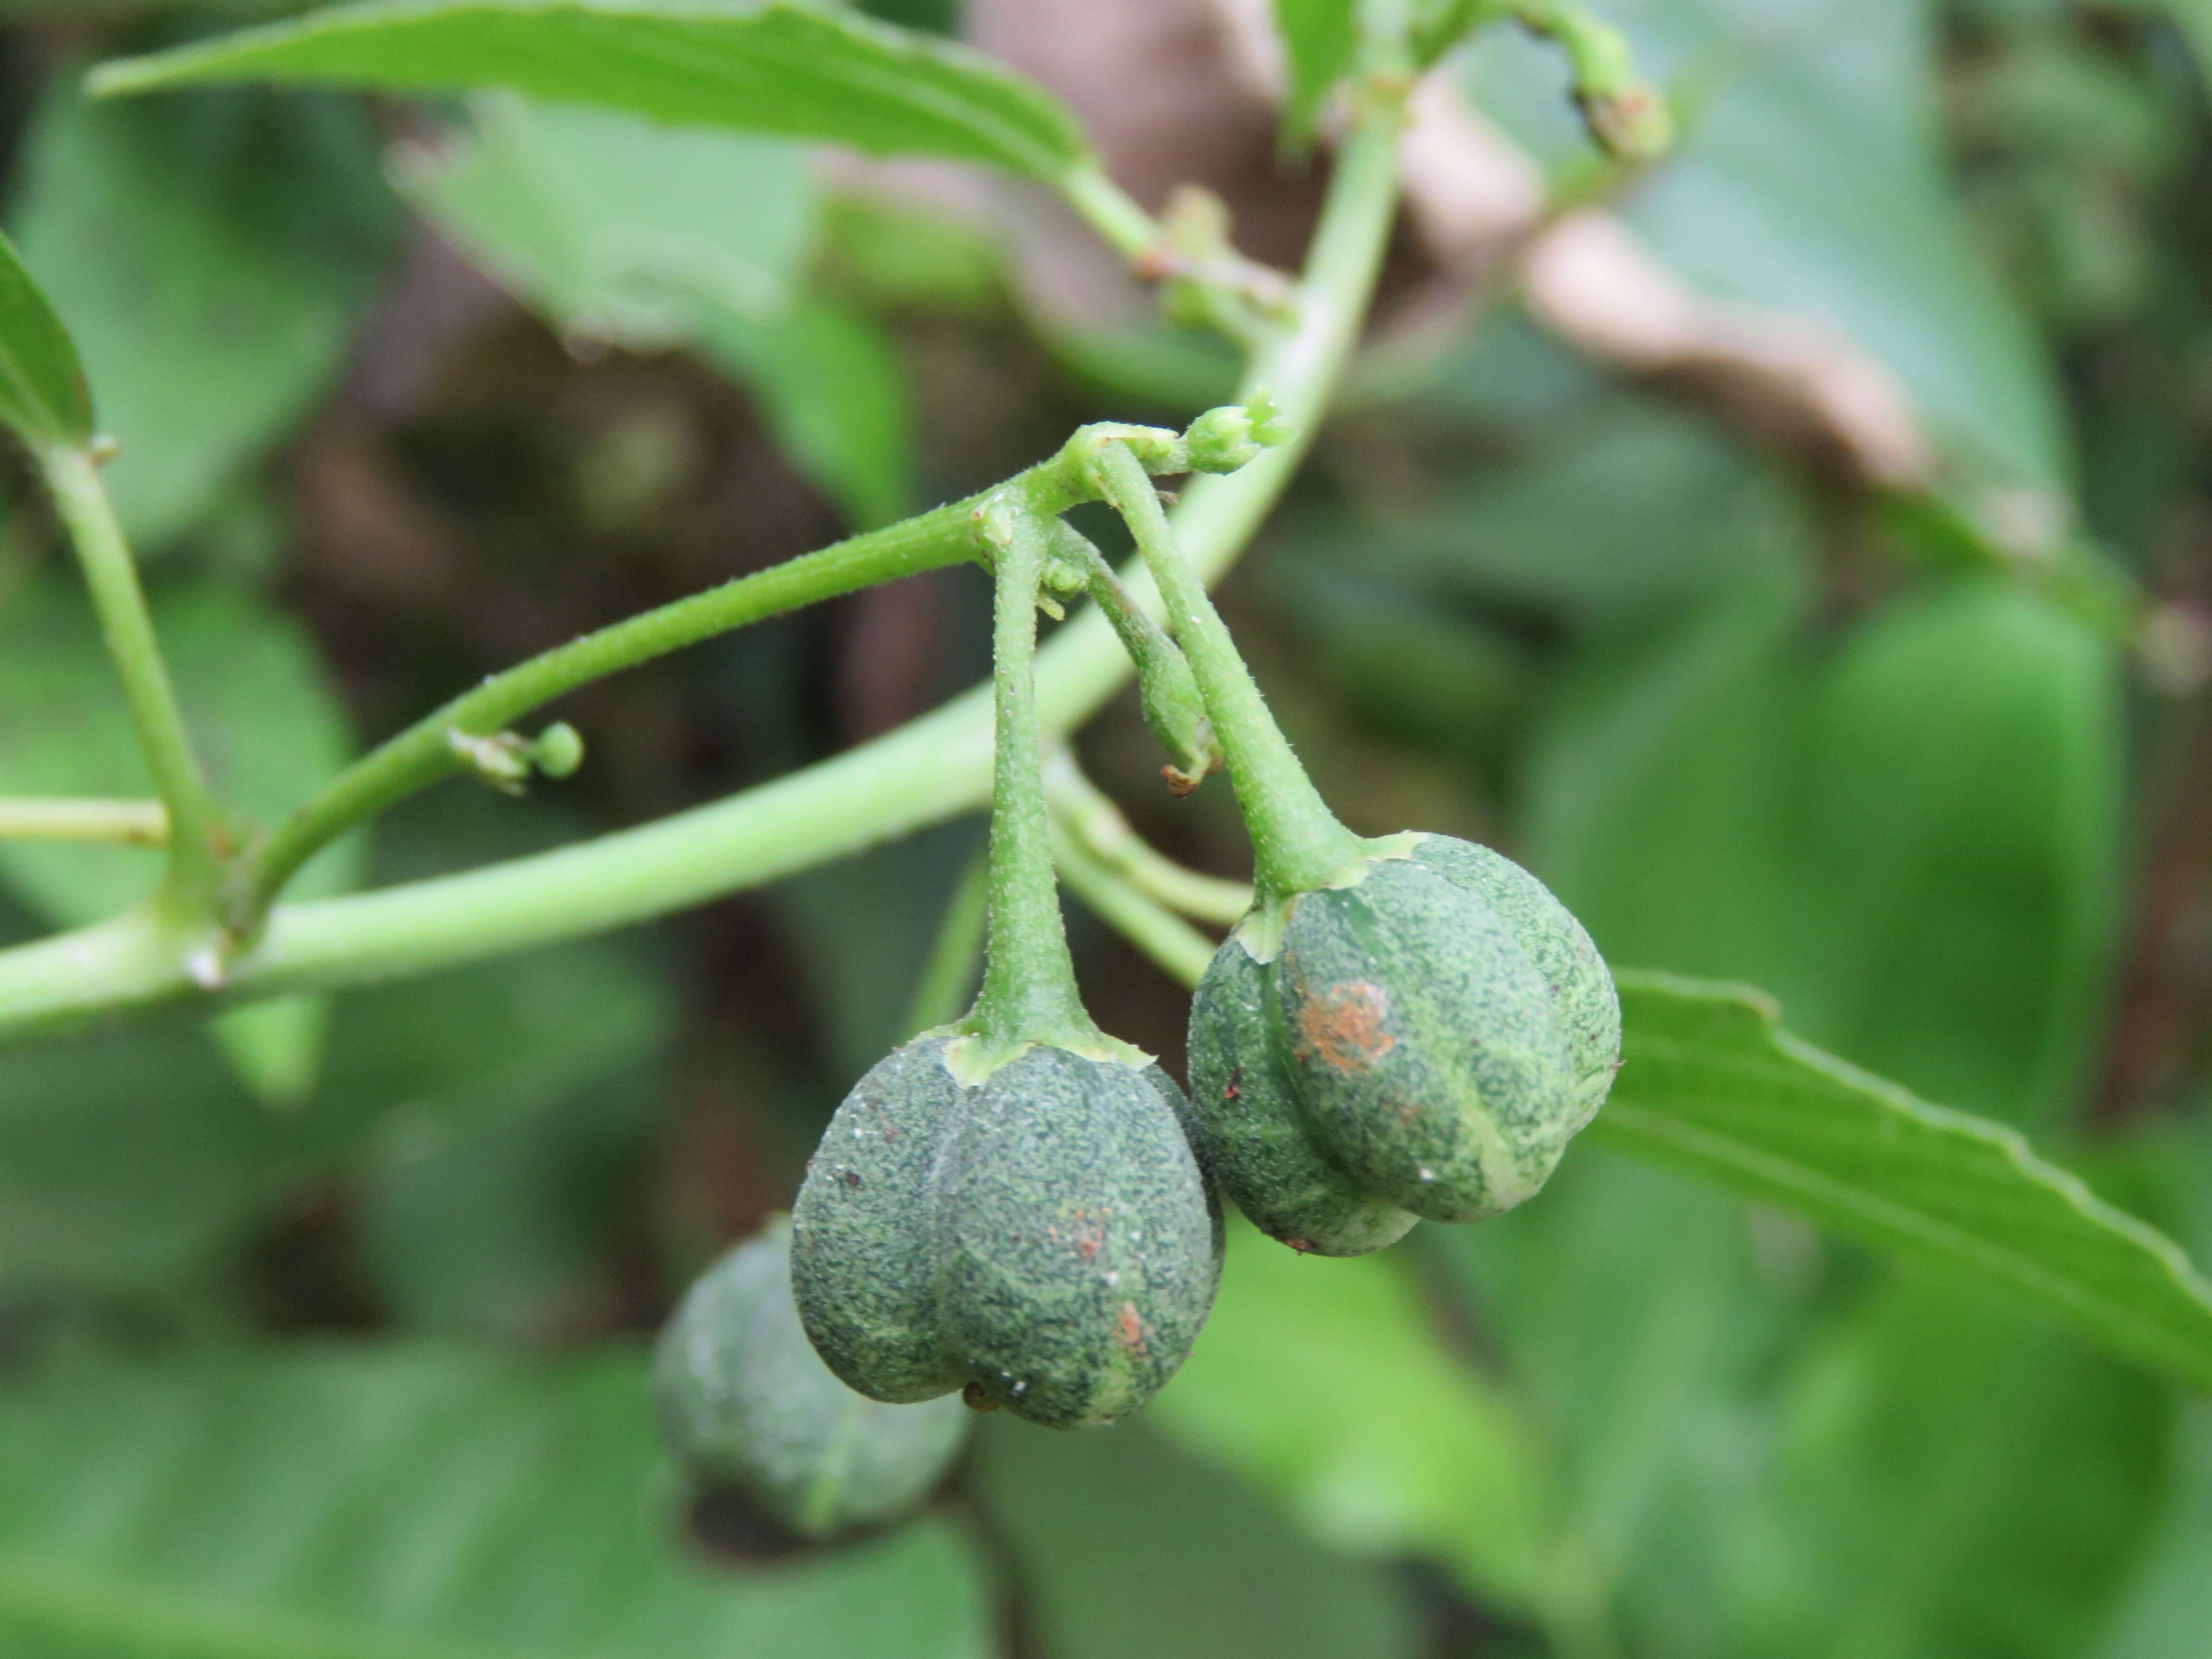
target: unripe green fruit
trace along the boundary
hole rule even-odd
[[[655,1352],[654,1392],[665,1437],[677,1456],[704,1484],[734,1486],[769,1514],[805,1537],[825,1537],[910,1510],[936,1485],[963,1445],[969,1419],[956,1400],[890,1406],[856,1395],[823,1365],[803,1330],[790,1289],[790,1224],[780,1217],[762,1234],[727,1252],[694,1284],[664,1329]]]
[[[1490,850],[1446,837],[1420,836],[1401,855],[1370,858],[1357,880],[1291,899],[1268,961],[1254,955],[1248,925],[1218,951],[1194,1003],[1190,1046],[1194,1139],[1211,1176],[1259,1227],[1300,1249],[1349,1255],[1392,1242],[1418,1217],[1459,1222],[1498,1214],[1537,1191],[1608,1089],[1619,1054],[1620,1014],[1609,975],[1580,926],[1534,878]]]
[[[1262,1231],[1304,1252],[1334,1256],[1357,1255],[1385,1247],[1408,1231],[1419,1218],[1397,1206],[1364,1194],[1347,1174],[1317,1152],[1297,1103],[1292,1077],[1279,1043],[1273,1038],[1268,969],[1233,938],[1214,955],[1193,1002],[1189,1044],[1194,1135],[1200,1161],[1243,1214]]]
[[[898,1048],[863,1078],[837,1110],[810,1166],[794,1210],[793,1285],[800,1315],[820,1356],[849,1385],[880,1401],[919,1401],[958,1389],[1044,1425],[1070,1427],[1107,1421],[1143,1405],[1182,1364],[1209,1311],[1221,1261],[1220,1216],[1185,1139],[1181,1095],[1157,1066],[1090,1057],[1040,1043],[969,1085],[950,1068],[963,1040],[933,1034]]]

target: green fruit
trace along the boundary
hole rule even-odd
[[[1179,1367],[1208,1314],[1220,1265],[1220,1217],[1184,1136],[1180,1094],[1159,1070],[1036,1044],[971,1085],[950,1069],[961,1040],[933,1034],[904,1046],[872,1069],[838,1109],[810,1166],[794,1210],[793,1285],[802,1320],[821,1357],[851,1386],[881,1401],[918,1401],[957,1389],[1047,1425],[1073,1426],[1109,1420],[1142,1405]]]
[[[1355,881],[1297,896],[1283,911],[1273,951],[1262,962],[1251,942],[1266,935],[1249,922],[1218,951],[1194,1003],[1190,1040],[1195,1137],[1212,1176],[1257,1225],[1297,1247],[1347,1255],[1389,1243],[1418,1217],[1458,1222],[1496,1215],[1537,1191],[1603,1098],[1619,1058],[1620,1014],[1609,974],[1579,925],[1534,878],[1490,850],[1445,837],[1418,836],[1396,854],[1370,857]]]
[[[762,1235],[727,1252],[690,1288],[660,1336],[654,1358],[655,1393],[665,1437],[679,1460],[703,1483],[736,1486],[763,1510],[805,1537],[824,1537],[903,1513],[915,1506],[942,1476],[964,1443],[969,1418],[956,1400],[890,1406],[856,1395],[826,1368],[805,1335],[790,1290],[790,1224],[780,1218]]]
[[[1579,1086],[1577,1130],[1595,1115],[1619,1068],[1622,1028],[1620,999],[1604,961],[1585,929],[1547,887],[1528,871],[1489,848],[1448,836],[1424,835],[1411,854],[1412,859],[1490,904],[1545,979],[1569,1046]]]
[[[1417,1222],[1415,1214],[1363,1194],[1347,1174],[1317,1152],[1300,1114],[1287,1060],[1272,1034],[1268,970],[1234,939],[1215,954],[1194,1000],[1190,1028],[1189,1061],[1193,1100],[1193,1139],[1201,1164],[1243,1214],[1264,1231],[1304,1252],[1340,1257],[1364,1254],[1394,1243]]]

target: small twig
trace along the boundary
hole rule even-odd
[[[1181,984],[1192,988],[1197,985],[1217,948],[1215,943],[1096,858],[1054,817],[1049,823],[1049,839],[1054,864],[1062,880],[1085,904]]]
[[[1249,909],[1254,896],[1251,885],[1192,871],[1162,854],[1137,834],[1116,805],[1086,777],[1068,751],[1061,748],[1048,757],[1046,765],[1047,803],[1055,820],[1087,856],[1151,900],[1189,916],[1225,927],[1233,926]]]
[[[168,817],[159,800],[88,798],[0,798],[0,841],[90,842],[150,848],[163,848],[168,842]]]

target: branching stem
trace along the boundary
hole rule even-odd
[[[222,815],[196,757],[154,629],[130,549],[91,454],[78,447],[52,447],[40,451],[40,466],[81,564],[108,651],[122,683],[134,730],[166,812],[169,832],[169,863],[155,905],[173,921],[187,917],[208,901],[221,860],[229,849]]]

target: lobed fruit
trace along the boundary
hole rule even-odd
[[[704,1484],[735,1486],[763,1510],[804,1536],[821,1538],[898,1516],[915,1507],[943,1475],[964,1443],[969,1419],[956,1400],[890,1406],[854,1393],[822,1363],[803,1330],[790,1287],[790,1224],[780,1217],[762,1234],[727,1252],[694,1284],[662,1332],[655,1352],[654,1390],[665,1437],[678,1459]]]
[[[793,1212],[793,1285],[805,1330],[829,1367],[852,1387],[880,1401],[919,1401],[958,1389],[1046,1425],[1074,1426],[1106,1421],[1141,1406],[1178,1368],[1208,1315],[1221,1261],[1220,1215],[1185,1137],[1181,1094],[1159,1070],[1038,1043],[970,1085],[957,1079],[948,1062],[959,1039],[932,1035],[904,1046],[872,1068],[841,1105],[811,1163]]]
[[[1298,1248],[1346,1255],[1387,1244],[1419,1217],[1456,1222],[1498,1214],[1535,1192],[1603,1099],[1618,1061],[1620,1018],[1611,979],[1588,935],[1540,882],[1496,853],[1450,837],[1419,836],[1401,854],[1372,857],[1354,882],[1297,896],[1287,908],[1275,952],[1261,962],[1243,927],[1218,951],[1193,1005],[1191,1048],[1194,1136],[1210,1174],[1258,1226]]]

